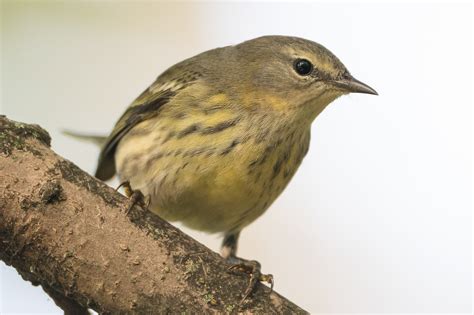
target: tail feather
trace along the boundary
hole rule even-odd
[[[107,139],[107,136],[85,134],[67,130],[62,130],[63,134],[71,137],[78,140],[90,142],[95,144],[101,147],[104,145]]]

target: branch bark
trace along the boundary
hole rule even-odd
[[[0,116],[0,259],[15,268],[24,279],[42,287],[66,313],[84,314],[89,307],[100,313],[200,313],[292,313],[307,314],[302,309],[275,292],[260,284],[252,297],[239,306],[241,295],[248,283],[248,275],[232,274],[227,271],[228,266],[221,257],[163,220],[138,206],[134,206],[127,215],[124,211],[128,204],[128,200],[108,186],[87,174],[72,163],[57,155],[50,148],[50,138],[47,132],[36,125],[29,125],[8,120],[5,116]]]

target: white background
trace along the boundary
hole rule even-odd
[[[267,213],[243,232],[240,245],[240,256],[260,260],[264,272],[275,274],[277,290],[312,313],[412,313],[471,312],[472,149],[472,71],[473,13],[471,4],[437,4],[409,2],[398,4],[356,3],[275,3],[199,4],[80,2],[75,3],[2,1],[1,112],[16,120],[40,124],[51,133],[55,150],[89,172],[94,172],[98,148],[62,136],[59,130],[66,128],[79,131],[107,133],[128,104],[168,66],[202,51],[267,34],[295,35],[322,43],[342,60],[354,76],[374,87],[381,96],[352,95],[336,100],[314,122],[311,148],[301,168],[287,189]],[[1,263],[0,313],[61,313],[42,291],[21,280],[14,270]],[[220,237],[192,232],[193,236],[216,251],[219,247]]]

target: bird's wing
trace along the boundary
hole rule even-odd
[[[114,155],[117,146],[121,139],[135,126],[139,123],[154,117],[159,114],[161,108],[167,104],[178,92],[193,83],[198,77],[194,75],[185,75],[176,80],[171,80],[168,75],[164,78],[160,77],[135,100],[128,108],[118,121],[110,135],[107,138],[100,154],[98,165],[95,175],[98,179],[107,180],[114,176],[116,172]]]

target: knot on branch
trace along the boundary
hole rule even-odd
[[[42,187],[40,191],[40,197],[42,202],[46,204],[56,203],[57,202],[66,200],[66,197],[63,191],[63,189],[59,181],[57,180],[48,180]]]

